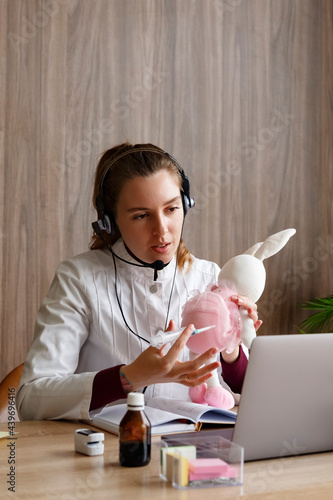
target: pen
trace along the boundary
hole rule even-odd
[[[151,343],[151,346],[159,348],[168,343],[175,341],[187,327],[183,327],[183,328],[176,330],[164,332],[165,331],[159,331],[154,338]],[[195,329],[191,334],[191,336],[205,331],[213,328],[217,325],[212,325],[210,326],[204,327],[200,329]]]

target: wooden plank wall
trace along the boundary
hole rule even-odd
[[[296,227],[297,234],[283,251],[267,261],[267,284],[259,305],[263,324],[260,334],[295,333],[302,314],[296,306],[304,300],[333,293],[332,254],[333,250],[332,157],[332,1],[325,0],[0,0],[0,75],[1,211],[0,215],[1,377],[23,360],[32,340],[35,314],[60,260],[87,249],[94,215],[91,204],[93,172],[102,150],[125,140],[155,143],[175,156],[190,178],[197,206],[189,214],[185,231],[186,242],[194,255],[214,260],[220,264],[271,234],[288,227]]]

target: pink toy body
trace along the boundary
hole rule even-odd
[[[295,229],[288,229],[268,237],[263,243],[259,242],[244,253],[229,260],[222,268],[219,277],[218,284],[209,285],[205,292],[194,294],[184,305],[182,315],[182,327],[192,323],[197,329],[216,324],[214,328],[190,337],[187,343],[192,359],[213,347],[217,347],[221,351],[232,352],[241,342],[249,349],[256,333],[253,322],[245,309],[240,308],[229,299],[231,295],[244,295],[254,302],[259,299],[265,287],[266,273],[263,263],[264,259],[273,255],[283,248],[292,235],[296,233]],[[189,389],[189,394],[192,401],[198,403],[228,409],[234,407],[235,401],[231,393],[220,385],[216,369],[205,384]],[[209,360],[206,364],[215,361],[216,357]]]
[[[217,347],[221,351],[227,349],[230,353],[241,341],[241,319],[238,307],[235,303],[229,300],[231,295],[235,295],[236,291],[230,288],[222,282],[219,286],[213,285],[209,286],[206,291],[191,298],[186,304],[183,310],[182,317],[182,327],[192,323],[198,328],[210,325],[217,325],[209,331],[209,335],[203,332],[193,336],[188,340],[187,345],[193,353],[200,354],[213,347]]]

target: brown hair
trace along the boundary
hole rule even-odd
[[[113,228],[111,235],[102,230],[102,239],[95,232],[90,243],[90,249],[104,249],[109,245],[113,245],[121,236],[115,221],[119,195],[124,185],[128,180],[138,176],[147,177],[163,169],[167,170],[178,182],[180,189],[182,188],[182,176],[178,166],[172,159],[167,156],[163,150],[152,144],[140,144],[132,145],[127,142],[114,147],[104,152],[101,157],[96,169],[93,196],[93,204],[97,211],[96,199],[102,188],[103,205],[106,213],[109,217]],[[178,252],[178,258],[177,263],[179,268],[183,269],[187,261],[190,267],[192,263],[192,258],[182,239],[181,239]],[[130,154],[123,154],[130,151]]]

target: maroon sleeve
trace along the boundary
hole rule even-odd
[[[243,383],[247,366],[248,361],[247,357],[244,352],[240,344],[239,356],[234,363],[228,363],[224,362],[221,353],[222,376],[224,381],[228,384],[232,391],[236,393],[241,393]]]
[[[110,403],[120,399],[126,399],[127,396],[123,389],[119,374],[121,365],[118,365],[101,371],[96,374],[93,383],[92,394],[90,406],[90,411],[92,411],[105,406]]]

